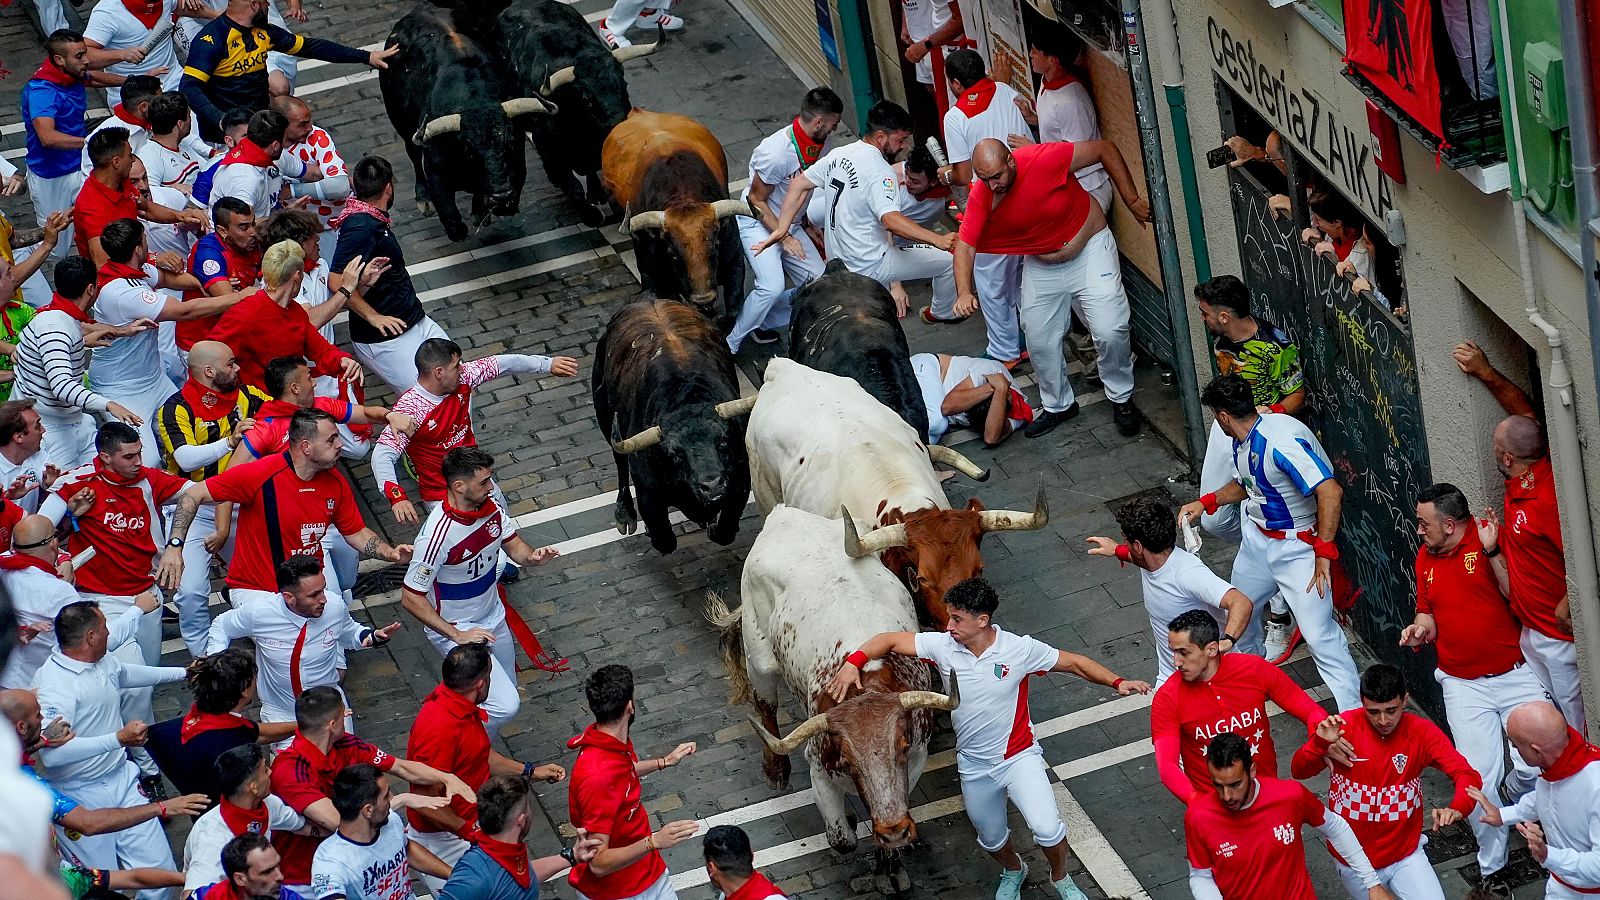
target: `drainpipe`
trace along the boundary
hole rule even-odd
[[[878,100],[876,69],[871,63],[867,49],[870,26],[866,7],[861,0],[838,0],[840,29],[839,42],[843,51],[846,71],[849,76],[851,94],[858,120],[856,132],[864,135],[867,112]]]
[[[1174,346],[1174,366],[1184,418],[1184,433],[1192,472],[1198,472],[1206,444],[1206,423],[1201,411],[1187,301],[1177,244],[1155,103],[1152,79],[1144,52],[1144,31],[1139,0],[1121,0],[1129,64],[1156,239]],[[1197,222],[1190,220],[1191,231],[1198,230]]]
[[[1512,137],[1509,143],[1513,218],[1527,321],[1543,333],[1549,349],[1550,366],[1546,382],[1556,404],[1549,414],[1561,513],[1567,527],[1569,559],[1569,596],[1588,664],[1585,668],[1594,697],[1593,666],[1600,662],[1600,585],[1571,373],[1566,362],[1563,335],[1539,311],[1527,234],[1527,213],[1524,191],[1526,175],[1521,145],[1520,115],[1509,73],[1514,61],[1505,0],[1497,3],[1502,59],[1500,70],[1502,105],[1508,111]],[[1573,147],[1576,191],[1580,221],[1586,226],[1596,213],[1590,96],[1585,46],[1574,0],[1561,3],[1563,64],[1568,89],[1569,132]],[[1591,341],[1600,336],[1600,296],[1592,274],[1595,264],[1594,240],[1585,227],[1580,229]],[[1600,348],[1593,348],[1599,361]]]
[[[1152,0],[1153,16],[1148,21],[1147,33],[1153,37],[1162,73],[1162,80],[1171,122],[1192,253],[1197,283],[1211,278],[1208,246],[1195,164],[1195,158],[1188,119],[1184,73],[1176,27],[1176,13],[1170,0]]]

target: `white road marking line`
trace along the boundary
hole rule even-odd
[[[1052,786],[1061,818],[1067,827],[1072,851],[1083,864],[1089,875],[1107,897],[1117,897],[1126,900],[1149,900],[1149,895],[1118,853],[1064,784],[1058,783]]]

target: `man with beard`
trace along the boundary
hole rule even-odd
[[[247,832],[231,839],[222,849],[221,862],[224,877],[221,881],[198,889],[192,896],[193,900],[305,900],[302,895],[285,887],[280,854],[266,837],[256,832]]]
[[[401,810],[420,798],[412,794],[391,795],[389,779],[377,766],[365,762],[342,769],[334,778],[330,798],[341,819],[337,831],[317,847],[312,864],[312,890],[318,900],[416,900],[411,884],[411,869],[442,881],[451,875],[451,867],[409,836]]]
[[[480,835],[476,842],[454,865],[451,876],[437,896],[442,900],[538,900],[540,894],[538,885],[566,868],[591,861],[601,843],[577,828],[577,842],[557,855],[531,859],[525,842],[536,814],[530,780],[514,775],[496,775],[478,790],[477,812]]]
[[[387,68],[386,60],[400,50],[397,46],[368,52],[323,39],[302,37],[269,22],[269,0],[230,0],[225,11],[202,28],[191,43],[180,87],[200,121],[202,138],[214,143],[221,143],[220,121],[224,113],[233,108],[264,110],[270,103],[267,65],[269,52],[275,51],[302,58],[319,59],[330,63],[365,64],[375,68]]]
[[[955,240],[954,234],[938,234],[921,227],[900,211],[898,181],[891,164],[906,150],[913,138],[910,114],[893,102],[881,101],[868,111],[866,133],[859,141],[832,150],[803,172],[796,173],[790,181],[779,218],[768,237],[750,249],[754,256],[791,237],[790,229],[816,189],[821,187],[829,210],[824,246],[828,257],[840,259],[850,271],[876,280],[887,287],[901,281],[932,278],[935,304],[946,308],[954,301],[955,289],[950,250]],[[917,243],[902,247],[891,243],[891,234]],[[897,312],[903,317],[906,311],[903,293],[896,297]]]

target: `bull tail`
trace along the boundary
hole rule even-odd
[[[729,678],[730,704],[737,705],[754,702],[755,697],[747,672],[742,633],[741,613],[739,609],[730,609],[717,592],[707,592],[705,616],[720,633],[719,655]]]

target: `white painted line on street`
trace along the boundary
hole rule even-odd
[[[1104,894],[1126,900],[1148,900],[1149,895],[1089,815],[1072,795],[1064,783],[1052,785],[1059,813],[1068,830],[1071,850],[1084,865],[1088,873]]]
[[[516,517],[513,521],[513,527],[519,529],[579,514],[610,505],[614,502],[617,492],[611,491],[532,512]],[[630,484],[629,491],[630,495],[634,494],[634,488]]]
[[[588,227],[580,225],[570,225],[521,237],[508,241],[483,246],[413,264],[407,264],[407,270],[413,277],[437,270],[463,264],[471,261],[489,259],[495,256],[590,231]]]

